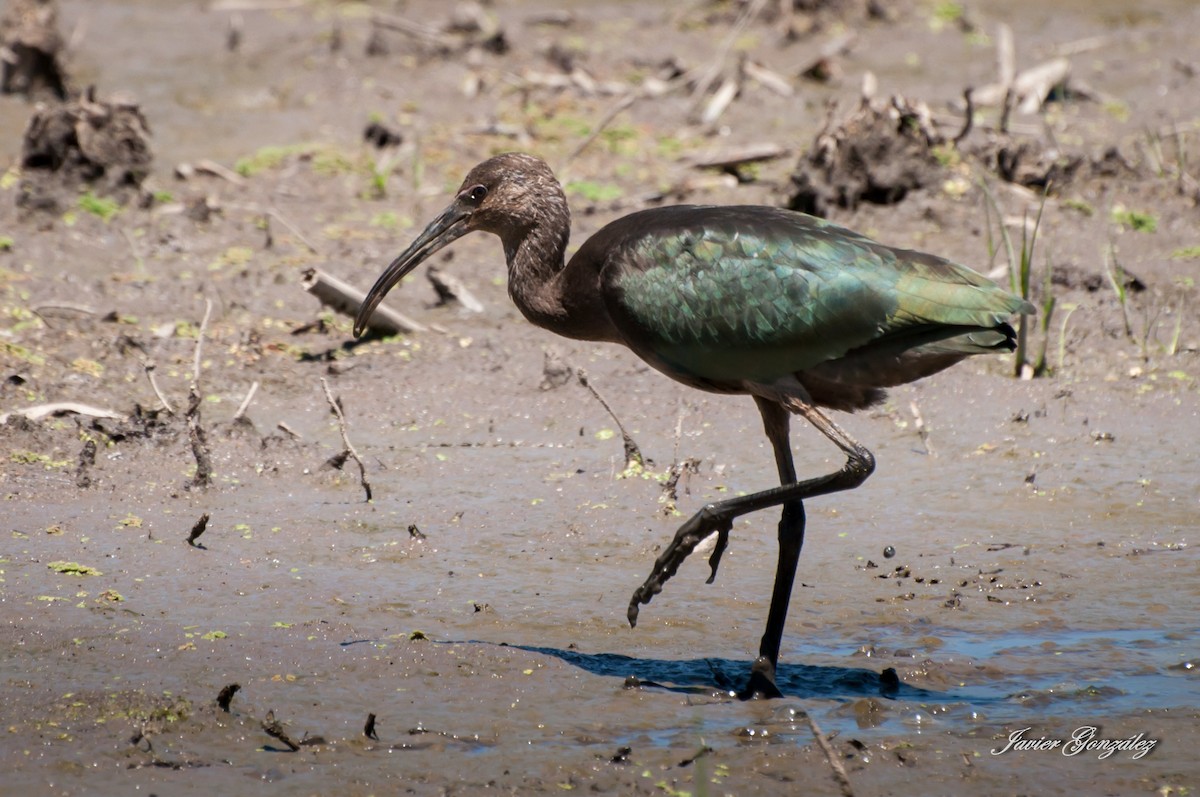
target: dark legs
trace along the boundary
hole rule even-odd
[[[681,527],[668,547],[657,559],[651,574],[634,593],[627,614],[631,626],[636,625],[640,604],[649,603],[698,544],[714,532],[718,534],[717,544],[710,558],[713,581],[735,517],[773,506],[784,505],[779,527],[780,550],[771,604],[758,658],[752,667],[751,678],[743,697],[778,697],[780,693],[775,684],[775,671],[805,527],[804,499],[858,487],[874,470],[874,459],[870,452],[850,437],[810,403],[798,397],[785,396],[782,403],[755,396],[766,432],[772,444],[782,486],[705,506]],[[802,415],[847,454],[846,465],[838,472],[800,482],[796,481],[789,440],[789,412]]]
[[[782,697],[775,683],[776,669],[800,552],[803,542],[806,518],[802,501],[797,500],[784,504],[778,530],[779,552],[774,586],[765,629],[760,644],[758,657],[752,666],[748,685],[740,695],[743,699]]]
[[[749,682],[741,697],[745,699],[782,697],[775,683],[776,669],[799,557],[803,543],[806,521],[803,501],[799,499],[784,503],[778,527],[779,551],[775,578],[767,622],[760,644],[758,657],[752,666]],[[786,487],[797,482],[789,438],[789,415],[783,407],[771,401],[755,397],[764,425],[764,429],[772,445],[781,484]]]

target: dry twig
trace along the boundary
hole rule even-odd
[[[590,382],[585,369],[579,368],[576,372],[576,376],[580,384],[589,390],[589,391],[603,407],[614,421],[622,435],[626,462],[625,471],[634,468],[641,469],[645,464],[645,460],[638,446],[611,407]]]
[[[603,117],[596,124],[588,136],[573,149],[566,159],[566,163],[570,163],[590,145],[615,118],[619,113],[628,108],[637,100],[645,95],[638,91],[633,91],[626,94],[610,107]]]
[[[826,758],[841,789],[843,797],[854,797],[853,789],[844,766],[829,741],[809,712],[804,712],[806,718],[815,739]]]
[[[293,752],[299,751],[300,747],[285,731],[281,722],[276,719],[273,710],[269,710],[261,725],[264,732],[283,743]]]
[[[236,210],[256,214],[264,215],[278,222],[290,232],[313,254],[321,255],[321,251],[301,230],[277,209],[273,207],[265,208],[255,205],[244,205],[237,204],[227,206],[232,210]]]
[[[743,7],[726,37],[722,42],[712,63],[696,83],[692,93],[693,113],[699,109],[703,98],[722,72],[726,60],[735,43],[751,20],[757,17],[766,5],[766,0],[753,0]]]
[[[294,439],[299,440],[303,439],[302,435],[298,432],[294,430],[284,421],[279,421],[277,424],[277,428],[284,432]]]
[[[326,379],[322,376],[321,381],[327,400],[338,420],[339,428],[344,446],[344,454],[348,454],[358,465],[360,477],[360,483],[364,490],[367,502],[372,500],[372,489],[367,479],[365,465],[349,439],[346,422],[340,405],[332,394]]]
[[[927,455],[933,457],[937,456],[931,446],[930,437],[930,432],[915,401],[910,401],[910,410],[914,418],[914,425],[925,449]]]
[[[199,382],[200,375],[203,343],[211,313],[212,307],[212,300],[205,298],[205,311],[197,336],[197,340],[194,352],[192,384],[196,386]]]
[[[313,294],[323,304],[338,312],[354,317],[358,312],[366,297],[366,293],[351,285],[316,268],[304,271],[302,283],[305,290]],[[380,304],[368,320],[368,328],[378,334],[391,335],[412,332],[421,332],[427,329],[424,325],[398,312],[384,304]]]
[[[464,309],[472,313],[480,313],[484,311],[484,306],[474,295],[459,278],[452,274],[444,272],[435,266],[431,266],[426,270],[426,275],[438,295],[440,305],[456,301]]]
[[[166,412],[171,415],[175,414],[174,408],[167,399],[160,389],[154,376],[155,363],[151,361],[145,361],[143,364],[144,369],[153,390]]]
[[[95,407],[75,402],[54,402],[46,404],[37,405],[0,414],[0,425],[4,425],[11,416],[20,415],[32,421],[40,420],[45,417],[65,413],[70,413],[82,415],[89,417],[122,420],[125,416],[110,410]]]
[[[254,380],[246,395],[233,416],[232,420],[238,420],[243,416],[250,404],[259,386],[259,382]]]
[[[239,174],[235,171],[226,167],[219,163],[210,159],[201,159],[194,164],[194,170],[199,173],[204,173],[221,178],[235,185],[242,186],[246,184],[246,180]]]
[[[201,398],[199,387],[203,343],[212,309],[212,300],[205,299],[206,308],[197,337],[197,341],[194,354],[193,378],[189,387],[189,397],[188,406],[185,414],[192,451],[198,467],[192,482],[194,486],[203,488],[211,485],[212,475],[212,466],[204,429],[201,424],[200,410]]]
[[[789,156],[792,150],[777,144],[769,142],[765,143],[691,156],[683,160],[696,169],[715,169],[732,170],[747,164],[769,161]]]
[[[375,11],[371,19],[371,24],[376,27],[398,32],[439,49],[446,50],[453,49],[455,42],[452,38],[444,34],[431,26],[394,15]]]

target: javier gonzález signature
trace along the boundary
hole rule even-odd
[[[1119,739],[1101,737],[1099,727],[1086,725],[1075,729],[1069,738],[1041,737],[1026,736],[1033,728],[1028,727],[1015,730],[1009,734],[1005,744],[990,751],[992,755],[998,756],[1011,752],[1048,751],[1059,751],[1063,756],[1070,757],[1085,754],[1095,755],[1100,761],[1118,753],[1129,753],[1132,759],[1140,759],[1150,753],[1158,743],[1157,739],[1148,738],[1142,733]]]

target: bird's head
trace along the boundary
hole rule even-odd
[[[500,237],[510,258],[518,245],[534,228],[551,220],[564,229],[569,229],[569,213],[563,190],[547,164],[539,158],[521,153],[504,153],[480,163],[469,172],[452,201],[383,272],[365,298],[356,317],[354,332],[356,337],[363,333],[372,314],[389,290],[420,264],[440,249],[468,233],[479,230],[493,233]]]

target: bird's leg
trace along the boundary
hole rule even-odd
[[[631,626],[636,626],[640,605],[648,603],[658,593],[700,542],[713,533],[727,537],[734,519],[742,515],[769,507],[854,488],[861,484],[874,470],[874,458],[870,451],[852,438],[808,401],[797,396],[785,395],[780,400],[787,411],[801,415],[846,453],[847,461],[841,470],[830,474],[706,505],[681,526],[674,538],[656,561],[651,574],[632,596],[627,613]]]
[[[748,684],[740,696],[744,699],[783,697],[776,684],[776,669],[799,558],[804,538],[806,518],[802,499],[784,502],[778,529],[779,550],[776,573],[766,626],[760,644],[758,657],[752,666]],[[789,415],[782,406],[770,400],[755,397],[764,425],[765,431],[772,445],[781,485],[789,485],[797,482],[789,437]]]

